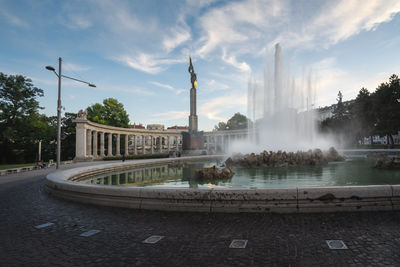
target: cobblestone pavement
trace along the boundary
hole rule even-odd
[[[49,196],[43,191],[44,175],[52,170],[45,170],[0,177],[0,266],[187,266],[400,266],[400,212],[374,212],[311,214],[217,214],[141,211],[80,204],[66,201]],[[347,246],[348,250],[329,250],[325,240],[343,240]],[[242,239],[249,240],[245,249],[233,249],[228,247],[233,239]],[[157,244],[146,244],[141,242],[152,235],[165,236]],[[91,229],[102,230],[98,233],[87,238],[79,235]],[[55,223],[40,230],[34,227],[48,222]]]

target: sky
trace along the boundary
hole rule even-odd
[[[96,84],[96,89],[68,79],[62,79],[62,104],[66,112],[76,112],[109,97],[115,98],[124,105],[131,123],[175,125],[188,125],[190,77],[188,70],[188,58],[191,54],[198,81],[197,96],[197,110],[200,130],[211,130],[218,122],[227,120],[236,112],[247,114],[247,86],[249,79],[262,80],[267,55],[272,54],[275,43],[280,43],[285,58],[295,79],[306,69],[311,71],[317,99],[313,106],[325,106],[335,103],[339,89],[343,94],[343,100],[354,99],[362,86],[373,92],[380,83],[388,81],[391,74],[400,74],[400,0],[332,0],[326,1],[246,0],[240,1],[185,0],[142,1],[106,0],[66,1],[46,0],[36,1],[0,0],[0,71],[8,75],[20,74],[32,79],[35,86],[44,90],[44,97],[38,99],[45,115],[56,115],[58,78],[44,67],[50,65],[58,69],[58,57],[63,59],[62,74]]]

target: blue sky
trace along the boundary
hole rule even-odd
[[[39,100],[47,115],[56,115],[57,78],[43,67],[50,65],[57,67],[59,57],[63,57],[63,74],[96,84],[98,88],[92,88],[76,82],[64,79],[62,83],[62,102],[66,112],[76,112],[109,97],[114,97],[124,104],[132,123],[160,123],[167,126],[188,124],[190,76],[187,70],[190,53],[198,79],[198,104],[199,126],[200,130],[211,130],[219,121],[228,119],[236,112],[246,113],[247,82],[250,76],[261,81],[267,52],[271,53],[274,44],[279,42],[294,75],[307,68],[312,71],[317,92],[316,107],[335,103],[338,90],[342,91],[345,100],[354,98],[362,86],[372,91],[393,73],[400,74],[400,0],[370,0],[291,1],[279,0],[257,1],[253,0],[235,1],[190,0],[184,1],[113,1],[99,0],[77,1],[38,1],[0,0],[0,72],[7,74],[21,74],[32,79],[35,85],[43,89],[46,95]]]

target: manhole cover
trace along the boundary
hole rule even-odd
[[[342,240],[326,240],[326,242],[329,248],[332,249],[348,249],[348,248]]]
[[[49,222],[47,223],[35,226],[36,229],[40,229],[48,227],[54,225],[54,223]]]
[[[81,234],[80,235],[80,236],[85,237],[89,237],[98,233],[102,231],[98,230],[92,229],[94,230],[90,230]]]
[[[161,239],[165,237],[163,236],[159,236],[153,235],[155,236],[150,236],[150,237],[143,241],[143,243],[152,244],[154,244],[161,240]]]
[[[246,247],[248,240],[232,240],[231,244],[230,244],[229,248],[242,248],[242,249]]]

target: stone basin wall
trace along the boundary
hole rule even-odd
[[[157,188],[92,185],[88,184],[81,184],[74,181],[96,174],[122,170],[130,168],[148,166],[163,163],[170,163],[176,161],[200,160],[210,158],[210,156],[193,157],[169,159],[147,160],[136,162],[122,162],[78,168],[54,172],[46,176],[45,190],[51,195],[73,201],[98,205],[149,210],[158,210],[204,212],[272,212],[281,213],[314,212],[357,211],[372,210],[400,210],[400,185],[383,185],[307,188],[257,189],[221,189]]]

